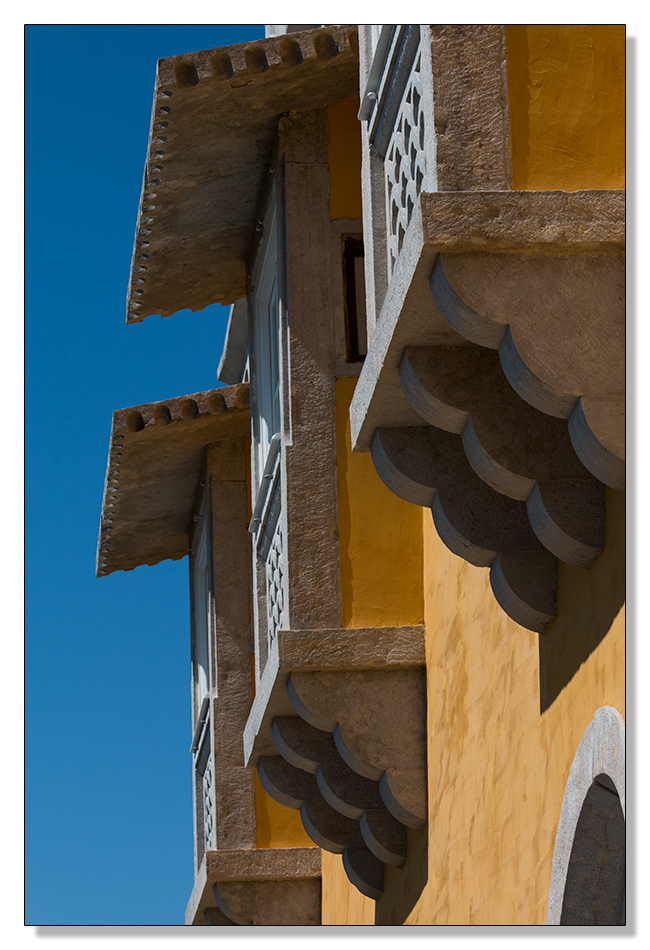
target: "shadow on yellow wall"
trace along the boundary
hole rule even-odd
[[[539,639],[540,699],[541,712],[547,710],[610,630],[625,601],[625,494],[607,488],[606,502],[607,513],[605,550],[588,571],[559,562],[557,609],[557,619]]]

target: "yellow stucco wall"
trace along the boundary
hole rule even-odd
[[[255,791],[256,847],[261,848],[276,848],[313,847],[314,843],[307,835],[302,825],[299,811],[283,806],[272,799],[264,790],[255,771],[254,775]]]
[[[348,627],[405,625],[424,623],[422,521],[420,509],[397,498],[379,479],[369,454],[351,453],[349,408],[357,379],[343,378],[336,381],[337,475],[342,625]],[[349,881],[343,868],[341,856],[323,852],[322,891],[322,924],[373,924],[375,920],[375,902],[363,896]]]
[[[507,67],[511,138],[512,189],[537,190],[617,189],[625,187],[625,28],[621,25],[579,25],[506,25]]]
[[[624,611],[625,569],[624,496],[609,490],[606,550],[588,572],[560,565],[558,588],[558,619],[543,637],[519,627],[502,612],[491,593],[488,570],[471,566],[449,552],[439,540],[428,511],[424,511],[429,769],[428,869],[422,873],[420,854],[410,854],[405,869],[388,871],[385,894],[376,907],[376,923],[439,924],[541,924],[545,922],[555,836],[570,766],[581,738],[599,706],[612,705],[624,715]]]
[[[328,108],[328,126],[329,130],[328,149],[328,158],[330,169],[330,218],[362,218],[361,189],[361,126],[357,116],[359,108],[359,100],[355,99],[332,104]]]
[[[379,925],[541,924],[545,922],[553,851],[564,791],[576,749],[597,708],[610,704],[625,714],[624,673],[625,495],[608,490],[606,548],[588,572],[561,564],[558,583],[558,619],[543,637],[519,627],[499,608],[490,590],[488,570],[474,567],[451,553],[440,541],[428,510],[415,509],[423,520],[428,712],[429,823],[425,833],[408,832],[408,860],[403,869],[387,868],[385,894],[376,904],[359,894],[346,878],[338,855],[323,855],[323,923]]]
[[[351,627],[421,624],[424,619],[422,576],[423,557],[420,509],[401,500],[388,489],[378,477],[369,453],[352,453],[351,444],[349,409],[356,382],[355,378],[341,378],[336,381],[337,478],[342,626]]]

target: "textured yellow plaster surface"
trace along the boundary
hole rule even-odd
[[[353,454],[351,450],[349,408],[356,383],[356,379],[344,378],[336,381],[337,476],[342,617],[342,626],[351,627],[422,624],[424,616],[422,576],[423,557],[421,509],[400,500],[379,479],[369,454]],[[375,924],[375,902],[363,896],[349,881],[343,868],[341,856],[323,852],[323,893],[322,904],[323,924]]]
[[[599,706],[613,705],[624,715],[624,609],[620,601],[624,590],[624,497],[610,490],[608,494],[607,549],[588,572],[560,566],[557,621],[543,638],[518,626],[503,613],[491,594],[488,570],[471,566],[450,553],[440,542],[428,511],[424,511],[429,759],[429,879],[404,923],[467,924],[544,924],[553,851],[563,796],[573,758],[583,733]],[[544,684],[549,661],[558,664],[552,692]],[[604,613],[609,625],[585,643],[585,632],[600,624]],[[396,903],[393,922],[399,922],[401,906]]]
[[[375,902],[361,894],[349,881],[343,868],[342,856],[322,851],[322,925],[373,925],[375,921]]]
[[[621,189],[625,186],[625,25],[544,25],[506,25],[507,66],[511,137],[512,189],[533,190]]]
[[[356,99],[332,104],[328,108],[329,137],[328,142],[328,157],[330,169],[330,218],[362,218],[361,187],[361,126],[357,116],[360,101]]]
[[[542,638],[520,627],[503,614],[491,593],[488,570],[471,566],[448,551],[436,533],[429,510],[417,510],[423,521],[427,652],[429,824],[423,833],[408,832],[408,858],[404,869],[386,868],[385,894],[373,907],[346,880],[339,856],[323,855],[323,918],[326,923],[396,925],[545,924],[553,851],[564,791],[578,743],[598,707],[612,705],[624,715],[624,608],[625,500],[622,494],[607,490],[606,550],[588,572],[560,566],[558,589],[559,618]],[[553,666],[550,686],[547,666]]]
[[[256,847],[261,848],[278,848],[313,847],[314,843],[307,835],[302,825],[299,811],[283,806],[272,799],[264,790],[255,771],[255,808],[256,830]]]
[[[397,498],[379,479],[369,453],[351,453],[349,407],[356,383],[355,379],[343,378],[336,381],[337,473],[342,618],[342,626],[351,627],[422,624],[424,615],[422,579],[422,534],[420,509]]]

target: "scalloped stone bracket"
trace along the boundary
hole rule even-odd
[[[426,708],[423,627],[363,628],[279,632],[275,654],[270,657],[244,733],[245,759],[249,767],[255,766],[264,789],[279,803],[298,810],[306,832],[320,848],[343,855],[343,864],[350,880],[363,894],[375,900],[383,894],[385,865],[401,867],[406,859],[406,828],[423,829],[427,820],[426,765]]]
[[[571,421],[568,432],[577,455],[590,472],[615,490],[625,490],[625,468],[625,262],[622,255],[585,255],[563,256],[489,255],[475,253],[439,255],[431,277],[431,291],[438,311],[454,330],[471,342],[498,350],[502,370],[509,384],[522,399],[545,415]]]
[[[397,374],[405,347],[475,344],[498,349],[502,364],[507,357],[504,335],[510,325],[517,328],[512,335],[518,352],[527,367],[549,388],[546,402],[535,407],[547,413],[552,395],[559,398],[559,409],[550,413],[568,419],[580,396],[619,396],[623,393],[625,191],[538,192],[488,191],[422,193],[410,224],[370,344],[351,407],[351,433],[354,450],[368,452],[376,427],[419,424],[418,417],[401,390]],[[442,313],[429,286],[439,254],[449,290],[446,301],[442,286],[438,291]],[[532,303],[541,321],[535,338],[523,336],[524,314]],[[529,340],[540,345],[538,361]],[[535,332],[532,319],[527,330]]]
[[[208,851],[196,879],[185,917],[187,924],[203,926],[244,926],[317,925],[321,923],[321,854],[317,847]]]
[[[525,502],[531,527],[540,541],[553,555],[575,566],[586,568],[601,554],[604,544],[605,504],[604,486],[584,466],[574,450],[566,421],[546,415],[521,399],[505,378],[496,352],[480,346],[406,348],[399,369],[399,377],[404,395],[424,420],[439,429],[460,435],[463,451],[472,470],[493,490],[510,498]]]
[[[587,569],[602,552],[605,541],[605,485],[621,492],[625,486],[624,370],[625,366],[625,193],[620,191],[542,192],[487,192],[422,193],[389,285],[350,408],[353,450],[370,451],[380,477],[400,498],[431,509],[436,530],[448,548],[474,565],[489,567],[493,592],[503,609],[522,626],[542,633],[555,617],[557,559]]]
[[[557,558],[542,543],[533,530],[525,503],[496,492],[478,477],[467,461],[460,436],[428,426],[376,430],[371,451],[376,471],[389,489],[407,502],[431,508],[434,524],[443,543],[454,553],[476,566],[489,567],[492,590],[499,604],[512,619],[528,629],[542,633],[556,616]]]
[[[351,882],[365,895],[375,900],[383,894],[384,866],[402,867],[406,859],[406,828],[423,829],[427,819],[424,672],[420,670],[292,672],[285,687],[295,716],[275,717],[271,727],[277,754],[262,756],[257,765],[259,779],[268,794],[283,805],[299,810],[305,831],[320,848],[344,855],[344,867]]]

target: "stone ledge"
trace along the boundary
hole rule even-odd
[[[398,369],[405,348],[440,345],[468,345],[468,339],[449,324],[433,302],[429,283],[439,254],[453,255],[471,252],[540,256],[590,254],[623,254],[625,249],[625,191],[542,192],[503,192],[423,193],[415,210],[381,310],[351,405],[351,434],[353,451],[369,451],[375,428],[422,424],[421,420],[402,392],[398,377]]]
[[[291,670],[310,671],[383,670],[414,669],[425,666],[424,626],[399,627],[347,628],[280,631],[271,649],[244,732],[244,759],[248,768],[256,765],[261,754],[275,754],[275,746],[271,732],[271,722],[277,716],[293,715],[293,710],[287,696],[286,686]]]
[[[235,850],[225,851],[207,851],[196,878],[185,914],[186,925],[205,924],[205,911],[217,907],[213,891],[215,883],[228,882],[260,883],[275,881],[304,881],[320,879],[321,873],[321,853],[318,847],[304,848]]]
[[[421,195],[423,242],[439,252],[458,253],[478,251],[564,254],[569,253],[617,253],[625,249],[625,191],[586,190],[577,192],[524,192],[510,191],[426,193]]]

